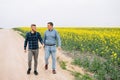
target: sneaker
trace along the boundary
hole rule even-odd
[[[38,75],[38,72],[36,71],[33,72],[35,73],[33,74]]]
[[[52,70],[52,73],[55,74],[56,74],[56,70]]]
[[[30,67],[27,71],[27,74],[30,74],[31,69]]]
[[[48,68],[48,64],[45,65],[45,70],[49,69]]]

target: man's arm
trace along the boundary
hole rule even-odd
[[[58,32],[56,30],[56,35],[58,42],[58,47],[61,47],[61,40]]]
[[[46,31],[44,34],[44,43],[45,45],[46,35]]]
[[[43,41],[41,36],[39,32],[38,34],[38,38],[41,44],[43,45]]]
[[[24,44],[24,49],[25,51],[27,46],[28,40],[28,33],[26,33]]]

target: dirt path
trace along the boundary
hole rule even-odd
[[[50,62],[49,68],[46,72],[44,69],[44,49],[40,49],[39,56],[38,70],[39,74],[40,75],[36,76],[33,73],[33,69],[30,75],[28,75],[26,74],[27,66],[27,53],[24,53],[23,46],[24,42],[24,38],[21,36],[16,32],[10,29],[1,29],[0,32],[0,80],[73,80],[73,75],[72,77],[70,73],[66,71],[61,69],[59,65],[57,63],[57,74],[52,74],[51,69],[51,59],[49,60]]]

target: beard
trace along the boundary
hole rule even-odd
[[[33,32],[36,32],[36,30],[32,29]]]

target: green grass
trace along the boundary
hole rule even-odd
[[[72,76],[73,74],[75,76],[75,80],[95,80],[92,78],[87,74],[82,75],[81,73],[77,72],[72,72]]]
[[[24,37],[25,39],[26,31],[24,31],[19,28],[13,28],[13,30],[21,32],[20,33],[20,35]]]
[[[115,68],[113,64],[112,66],[112,63],[108,61],[104,61],[99,58],[95,58],[91,59],[87,57],[83,57],[85,58],[78,58],[74,59],[73,64],[76,65],[81,66],[79,67],[84,67],[85,70],[86,68],[86,70],[91,72],[95,74],[94,77],[95,79],[100,80],[119,80],[120,78],[120,73],[118,68],[116,66]]]
[[[66,62],[64,61],[59,61],[60,67],[65,70],[66,70]]]

